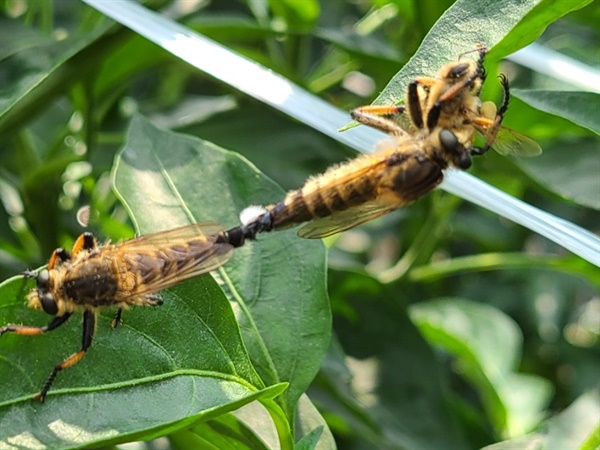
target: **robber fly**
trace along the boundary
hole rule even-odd
[[[297,232],[303,238],[320,238],[346,230],[413,202],[435,188],[443,180],[443,171],[449,167],[467,169],[471,164],[471,156],[483,153],[492,146],[501,134],[501,122],[508,108],[510,93],[506,78],[502,78],[504,100],[500,108],[483,107],[479,96],[485,76],[483,61],[487,50],[481,46],[476,49],[480,55],[478,61],[458,61],[443,65],[436,78],[420,77],[410,83],[407,92],[405,106],[366,106],[354,110],[351,114],[357,121],[388,133],[392,137],[381,144],[377,151],[329,169],[323,174],[309,179],[301,189],[289,192],[281,202],[265,207],[249,207],[241,216],[243,229],[251,233],[281,229],[309,222]],[[411,124],[404,127],[386,116],[396,116],[406,112]],[[476,130],[486,135],[486,144],[482,148],[473,146]],[[531,147],[539,149],[536,143],[529,140]]]
[[[113,245],[99,246],[91,233],[84,233],[76,240],[71,254],[63,249],[54,250],[47,267],[37,273],[26,271],[24,276],[35,279],[37,286],[28,293],[28,307],[39,309],[54,317],[48,325],[42,327],[8,324],[0,328],[0,336],[6,333],[25,335],[40,335],[55,329],[63,324],[76,312],[83,311],[83,333],[81,349],[55,366],[40,392],[34,397],[43,402],[58,373],[82,360],[92,342],[98,310],[107,307],[117,307],[112,327],[116,327],[121,319],[122,310],[132,306],[157,306],[162,304],[162,299],[155,293],[183,281],[218,268],[230,259],[233,249],[244,244],[244,238],[239,229],[225,231],[221,225],[216,223],[200,223],[147,235]]]
[[[388,213],[421,197],[437,186],[443,180],[443,172],[449,165],[456,166],[459,158],[458,139],[449,131],[440,141],[442,148],[431,145],[429,140],[422,140],[410,135],[395,136],[382,142],[375,153],[362,155],[346,163],[331,168],[321,175],[309,179],[301,189],[289,192],[281,202],[267,207],[251,207],[241,214],[243,233],[248,236],[260,232],[284,229],[306,222],[310,222],[298,231],[299,236],[306,238],[319,238],[334,234]]]

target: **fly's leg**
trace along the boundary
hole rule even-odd
[[[139,306],[149,306],[154,307],[163,305],[163,299],[159,295],[153,294],[148,294],[143,296],[131,297],[129,300],[129,304]],[[111,323],[111,328],[115,329],[119,325],[123,323],[122,318],[122,314],[123,308],[118,308]]]
[[[503,98],[503,102],[497,112],[492,123],[491,120],[484,118],[479,118],[479,124],[487,123],[486,144],[482,147],[472,147],[471,154],[480,155],[488,151],[492,146],[501,127],[504,116],[508,109],[510,100],[510,89],[507,77],[503,74],[499,75],[504,93]]]
[[[7,332],[23,335],[37,335],[46,333],[55,329],[66,322],[72,314],[71,313],[67,313],[61,316],[54,317],[48,325],[41,327],[28,326],[8,324],[0,328],[0,336]],[[37,394],[35,398],[39,398],[43,402],[47,391],[52,383],[58,371],[56,367],[51,376],[46,382],[41,394]]]
[[[83,315],[83,325],[82,346],[80,350],[67,358],[55,366],[43,386],[40,392],[33,397],[43,403],[50,388],[59,372],[74,365],[83,359],[92,342],[95,328],[96,316],[94,312],[90,311],[85,311]]]
[[[122,308],[118,308],[112,321],[111,322],[111,328],[114,329],[119,325],[123,323],[122,318]]]
[[[75,243],[73,247],[72,253],[74,257],[78,253],[83,250],[91,250],[96,248],[97,244],[95,239],[92,233],[88,232],[83,232],[78,238]]]
[[[404,136],[408,133],[394,121],[384,116],[397,116],[404,113],[407,109],[402,105],[365,105],[357,108],[351,111],[351,117],[356,121],[360,123],[371,127],[392,135],[399,136]]]
[[[421,103],[421,99],[419,96],[418,87],[419,83],[416,81],[412,81],[408,86],[407,96],[408,110],[411,120],[415,127],[422,130],[424,123],[423,116],[423,112]],[[435,119],[436,123],[439,118],[439,110],[438,114]]]
[[[70,317],[73,313],[66,313],[61,316],[54,317],[48,325],[41,327],[18,325],[12,324],[8,324],[0,328],[0,336],[6,333],[12,333],[22,335],[39,335],[55,329],[66,322]]]

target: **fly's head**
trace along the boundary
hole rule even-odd
[[[35,309],[41,309],[48,314],[53,316],[57,315],[62,308],[60,300],[56,298],[53,287],[54,283],[53,270],[44,269],[37,273],[27,271],[23,274],[27,277],[35,279],[37,286],[31,290],[27,296],[28,307]]]
[[[472,163],[471,152],[470,150],[472,141],[466,140],[464,135],[460,133],[461,130],[451,130],[444,128],[437,128],[427,137],[426,145],[429,149],[428,151],[433,158],[443,163],[444,167],[450,166],[456,168],[464,170],[468,169]]]

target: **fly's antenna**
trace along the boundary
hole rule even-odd
[[[476,52],[478,52],[480,57],[480,62],[482,66],[483,62],[483,59],[488,52],[488,48],[484,45],[479,43],[476,43],[474,49],[465,52],[459,55],[458,60],[464,59],[463,58],[467,55]]]

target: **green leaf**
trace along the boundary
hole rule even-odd
[[[552,23],[573,11],[580,9],[591,3],[593,0],[543,0],[536,5],[530,12],[526,14],[522,21],[507,34],[498,45],[494,47],[493,52],[494,58],[499,58],[510,54],[534,42],[546,29]],[[506,7],[505,14],[511,14],[511,2],[501,2],[500,7]],[[495,18],[491,25],[493,27],[504,20],[500,11],[500,16]]]
[[[597,138],[577,139],[562,138],[554,140],[545,145],[543,155],[533,160],[521,159],[518,165],[533,178],[545,187],[563,197],[571,200],[578,204],[596,209],[600,209],[600,152],[600,143]]]
[[[215,418],[199,424],[188,430],[181,431],[169,436],[170,441],[176,448],[185,449],[199,448],[265,450],[272,448],[266,445],[265,441],[277,445],[277,436],[267,413],[263,408],[261,418],[264,429],[270,426],[271,437],[270,441],[266,439],[267,435],[261,428],[250,427],[232,413],[221,415]],[[239,413],[248,408],[256,414],[259,404],[254,403],[245,406],[236,412]]]
[[[600,445],[600,405],[599,400],[600,392],[596,389],[581,396],[562,413],[548,421],[548,430],[545,448],[575,448],[583,450],[592,449],[597,449]]]
[[[410,82],[419,76],[427,75],[434,76],[443,63],[455,60],[464,52],[472,51],[478,43],[491,48],[506,36],[534,7],[542,2],[538,0],[528,0],[524,1],[516,0],[486,0],[475,2],[468,0],[457,0],[442,16],[430,30],[415,55],[392,79],[373,103],[378,104],[394,104],[404,99],[407,87]]]
[[[3,424],[0,434],[0,442],[24,445],[28,442],[36,442],[49,448],[72,448],[83,444],[118,442],[148,437],[148,430],[152,429],[155,435],[184,428],[207,414],[225,413],[255,399],[272,397],[254,371],[243,346],[235,318],[228,301],[210,276],[203,276],[182,284],[161,294],[165,304],[163,308],[149,309],[142,308],[123,313],[124,323],[113,331],[110,327],[112,313],[100,315],[94,342],[85,358],[77,365],[59,374],[43,405],[31,399],[38,392],[53,366],[78,349],[81,341],[81,330],[76,317],[51,333],[41,336],[5,335],[1,336],[2,356],[0,363],[0,420]],[[0,323],[46,324],[50,319],[40,312],[27,309],[23,304],[27,284],[22,277],[15,277],[0,285]],[[93,419],[81,412],[93,408]]]
[[[106,45],[116,36],[100,39],[112,24],[106,24],[80,36],[72,36],[63,41],[47,39],[39,45],[29,47],[26,51],[15,54],[3,62],[1,76],[12,82],[4,84],[0,93],[0,134],[11,133],[45,106],[52,97],[79,78],[84,76],[94,69],[94,61],[99,61],[99,53],[111,45]],[[21,33],[26,37],[32,32],[22,26],[12,25],[13,29],[22,29]]]
[[[303,395],[299,401],[296,416],[296,424],[295,428],[297,441],[295,447],[296,450],[312,449],[317,450],[336,450],[336,442],[325,420],[319,411],[311,401],[307,395]]]
[[[293,230],[259,237],[259,241],[236,250],[232,259],[219,273],[219,279],[236,312],[245,345],[260,376],[267,385],[289,381],[290,387],[279,401],[289,419],[293,417],[296,402],[316,374],[329,342],[331,317],[326,293],[324,248],[321,242],[309,242],[297,238]],[[237,213],[250,204],[268,204],[282,198],[283,191],[242,157],[201,140],[160,130],[138,115],[132,122],[125,148],[114,166],[115,187],[138,230],[144,233],[200,221],[215,220],[233,227],[238,224]]]
[[[480,43],[490,48],[495,47],[487,58],[497,60],[525,46],[541,34],[550,23],[570,12],[588,4],[591,0],[572,1],[568,0],[486,0],[474,2],[470,0],[457,0],[442,16],[430,30],[415,55],[392,79],[373,103],[378,104],[394,104],[404,99],[408,84],[418,76],[435,75],[443,63],[455,60],[460,55],[474,49],[476,44]]]
[[[597,134],[600,134],[600,98],[600,94],[588,92],[549,91],[534,90],[511,89],[511,94],[537,109],[565,118],[576,124],[586,128]]]
[[[445,298],[411,306],[410,315],[421,331],[431,343],[442,347],[457,358],[462,374],[470,380],[478,391],[491,421],[500,435],[518,436],[536,426],[541,418],[543,410],[550,399],[551,391],[549,383],[539,377],[522,375],[514,372],[520,359],[522,340],[521,334],[515,323],[500,311],[492,307],[474,302],[456,298]]]
[[[543,431],[515,439],[503,441],[493,445],[487,446],[483,450],[512,450],[518,448],[525,448],[533,450],[552,449],[562,449],[589,450],[598,449],[600,445],[600,426],[598,420],[600,416],[600,407],[598,402],[599,390],[593,390],[583,395],[561,413],[547,421]]]
[[[274,13],[283,18],[290,29],[307,28],[309,27],[318,19],[320,11],[320,6],[318,1],[314,0],[305,0],[301,1],[293,0],[276,0],[268,2]]]
[[[343,385],[346,379],[330,371],[329,384],[335,387],[332,397],[344,399],[342,413],[347,425],[348,439],[365,439],[372,448],[396,448],[429,449],[433,448],[460,449],[470,448],[448,401],[447,382],[432,350],[409,319],[402,304],[400,290],[393,290],[362,274],[332,270],[330,278],[330,294],[333,308],[338,311],[335,328],[341,344],[346,353],[346,364],[351,357],[350,369],[354,378],[352,385],[346,389]],[[351,392],[354,399],[343,391]]]
[[[30,397],[38,391],[53,365],[78,348],[81,330],[72,322],[47,335],[35,337],[12,335],[2,336],[3,356],[0,374],[3,380],[0,401],[4,440],[23,439],[20,418],[27,416],[28,428],[37,440],[51,447],[69,447],[74,430],[85,430],[76,443],[120,442],[150,436],[146,430],[174,431],[201,419],[210,408],[212,415],[229,411],[262,396],[263,381],[272,386],[288,380],[290,388],[278,399],[288,418],[270,410],[284,440],[296,403],[316,373],[329,341],[331,319],[325,290],[324,269],[324,250],[321,243],[301,241],[290,232],[267,236],[236,251],[232,262],[217,276],[233,302],[229,302],[210,276],[202,276],[162,293],[164,308],[138,309],[124,314],[125,325],[110,331],[111,313],[102,314],[94,344],[83,361],[58,377],[44,405],[33,404]],[[282,196],[281,190],[240,157],[195,139],[161,131],[139,117],[132,122],[127,144],[115,166],[115,186],[141,232],[154,231],[209,217],[231,223],[243,205],[268,202]],[[2,298],[11,301],[2,305],[0,323],[40,323],[42,314],[23,307],[24,282],[17,277],[2,288]],[[50,436],[45,430],[58,417],[67,420],[68,432]],[[94,424],[89,426],[79,412],[93,401],[95,414]],[[131,414],[131,403],[136,404],[135,422],[114,411]],[[287,280],[296,280],[291,291]],[[241,338],[238,321],[243,329],[244,343]],[[281,278],[263,275],[280,274]]]

